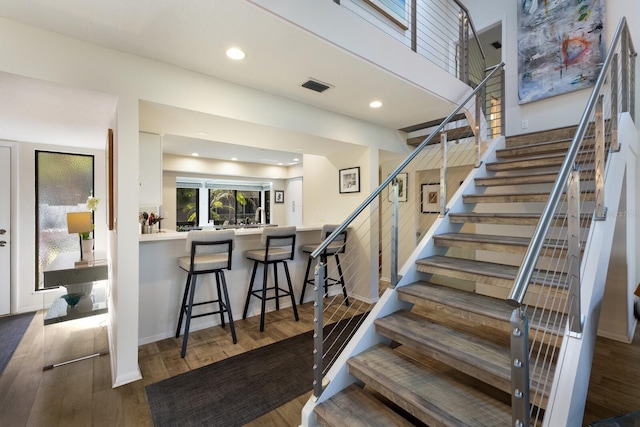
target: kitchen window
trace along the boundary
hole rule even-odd
[[[187,231],[194,228],[198,229],[206,225],[241,225],[261,223],[267,224],[271,223],[270,195],[272,186],[272,182],[263,182],[190,177],[177,177],[176,182],[176,192],[177,196],[176,211],[176,231]]]

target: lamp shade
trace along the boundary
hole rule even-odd
[[[71,212],[67,214],[67,219],[68,233],[70,234],[86,232],[91,232],[93,228],[92,220],[92,216],[91,212]]]

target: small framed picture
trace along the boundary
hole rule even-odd
[[[353,193],[360,192],[360,167],[352,167],[354,168],[343,169],[339,170],[339,193]]]
[[[421,213],[440,213],[439,199],[440,199],[440,183],[430,183],[428,184],[422,184],[421,189]]]
[[[274,190],[274,203],[280,204],[284,203],[284,191],[278,190]]]
[[[398,187],[398,202],[407,202],[407,196],[408,174],[406,173],[401,173],[397,175]],[[393,185],[392,182],[389,186],[389,191],[388,198],[389,202],[393,202]]]

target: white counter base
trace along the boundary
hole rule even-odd
[[[188,255],[185,246],[187,233],[170,232],[140,235],[139,256],[140,263],[139,276],[139,345],[145,344],[175,336],[180,305],[184,289],[187,273],[177,266],[177,257]],[[237,229],[236,234],[236,242],[232,257],[232,271],[225,271],[233,319],[241,319],[248,289],[253,263],[245,258],[245,251],[262,247],[260,241],[261,229]],[[308,256],[300,251],[302,245],[320,242],[320,227],[298,227],[297,232],[295,259],[288,263],[297,304],[301,292]],[[214,275],[204,275],[198,277],[195,301],[211,300],[216,295]],[[190,328],[190,332],[220,324],[220,319],[218,315],[192,319]],[[249,307],[248,316],[258,315],[260,311],[260,302],[253,298]],[[281,310],[290,310],[290,300],[283,298],[280,302]],[[284,271],[279,267],[278,275],[281,286],[285,283]],[[275,300],[267,301],[267,312],[275,310]],[[194,307],[194,314],[204,311],[209,307]],[[310,301],[314,292],[307,292],[305,300]],[[269,315],[267,314],[265,328],[269,328]],[[258,267],[257,275],[261,278],[262,267]],[[269,270],[269,281],[273,280],[272,269]]]

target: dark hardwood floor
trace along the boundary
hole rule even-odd
[[[268,314],[265,333],[259,333],[257,317],[237,322],[238,344],[233,345],[227,331],[217,327],[192,333],[186,359],[179,358],[181,339],[168,339],[141,346],[139,350],[139,364],[144,379],[115,389],[111,387],[111,370],[109,356],[96,357],[43,371],[42,366],[65,358],[67,354],[74,356],[105,350],[107,342],[105,319],[95,318],[86,322],[76,321],[43,327],[43,313],[36,315],[0,380],[0,424],[8,426],[152,426],[144,389],[146,385],[309,330],[312,326],[313,308],[311,304],[300,306],[300,322],[294,322],[291,310],[286,309]],[[591,421],[605,418],[640,409],[640,374],[638,368],[640,357],[640,335],[637,328],[636,337],[631,345],[598,337],[585,414],[584,425]],[[310,395],[306,394],[251,422],[248,426],[298,426],[300,422],[300,411]]]

